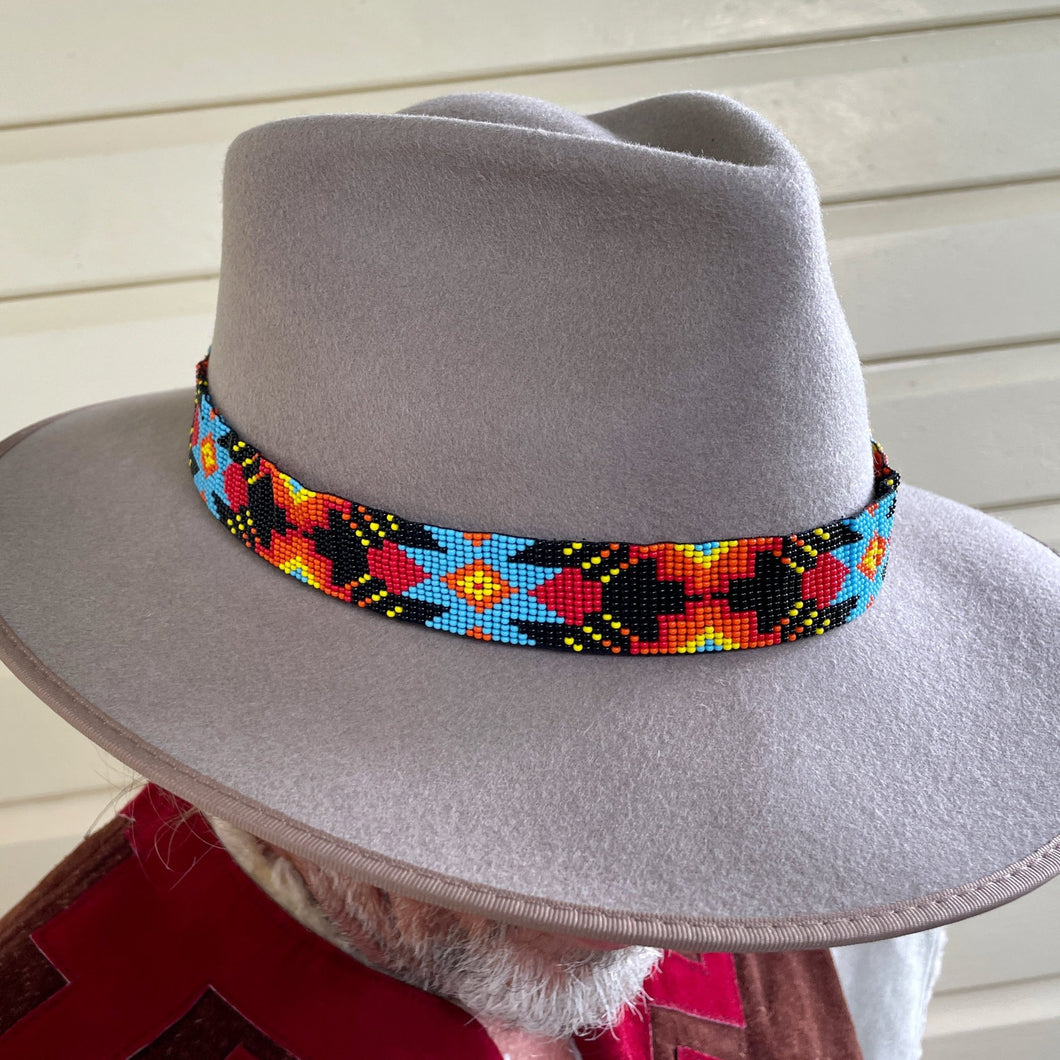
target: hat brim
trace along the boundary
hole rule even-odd
[[[132,768],[208,811],[325,865],[439,904],[559,932],[685,950],[780,950],[867,941],[936,926],[1006,903],[1060,873],[1060,737],[1055,714],[1060,695],[1060,557],[1031,537],[966,505],[902,484],[884,588],[871,611],[822,637],[761,649],[683,656],[584,656],[461,638],[346,606],[276,570],[227,533],[198,497],[186,459],[195,392],[189,388],[98,403],[33,424],[0,443],[0,658],[60,715]]]

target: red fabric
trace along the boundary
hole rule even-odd
[[[745,1027],[746,1023],[740,997],[733,955],[729,953],[705,953],[692,958],[674,953],[668,956],[664,970],[661,965],[648,981],[646,988],[655,1006],[669,1008],[708,1020]]]
[[[295,921],[252,882],[219,844],[201,814],[182,819],[190,808],[150,785],[122,812],[133,819],[128,835],[137,856],[126,859],[32,936],[36,944],[70,982],[13,1027],[0,1041],[0,1058],[26,1060],[70,1056],[71,1043],[78,1042],[78,1060],[107,1060],[129,1056],[153,1041],[188,1010],[209,987],[277,1044],[304,1060],[359,1056],[390,1060],[468,1060],[501,1056],[482,1027],[454,1004],[367,968]]]
[[[613,1035],[603,1035],[588,1041],[578,1041],[583,1060],[651,1060],[655,1054],[651,1009],[666,1008],[709,1021],[740,1027],[746,1027],[732,953],[710,953],[690,956],[668,951],[665,957],[644,985],[649,1002],[643,1001],[620,1020]],[[697,1054],[691,1051],[688,1060],[695,1060]]]
[[[125,1060],[158,1040],[187,1016],[208,994],[217,996],[208,1021],[227,1013],[295,1057],[311,1060],[363,1057],[384,1060],[500,1060],[500,1053],[480,1023],[457,1005],[366,967],[303,926],[266,895],[230,857],[201,815],[169,793],[150,784],[123,810],[130,852],[28,936],[67,981],[0,1036],[0,1060],[32,1060],[76,1056],[81,1060]],[[645,985],[650,999],[627,1013],[612,1031],[577,1041],[584,1060],[651,1060],[662,1053],[680,1060],[718,1060],[692,1045],[718,1050],[724,1060],[746,1058],[745,1012],[733,954],[667,955]],[[260,1060],[245,1043],[214,1054],[222,1060]],[[664,1014],[671,1024],[678,1012],[700,1036],[681,1028],[673,1046]],[[733,1045],[715,1046],[701,1036],[713,1026],[725,1040]],[[776,1012],[777,1022],[807,1019],[807,1012]]]

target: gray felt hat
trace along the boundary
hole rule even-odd
[[[872,940],[950,922],[1016,898],[1060,872],[1060,652],[1060,557],[1038,541],[975,510],[902,481],[873,607],[822,634],[747,649],[645,654],[564,651],[462,635],[351,606],[283,573],[244,546],[204,502],[188,465],[200,351],[188,350],[188,386],[85,406],[30,425],[0,444],[0,656],[47,704],[119,759],[208,811],[319,862],[442,905],[571,934],[691,950],[777,950]],[[860,362],[831,281],[816,184],[793,145],[756,113],[721,95],[687,90],[584,116],[528,96],[487,93],[437,97],[395,114],[329,114],[270,122],[238,135],[226,155],[221,271],[208,394],[230,429],[303,487],[423,525],[549,541],[692,543],[782,537],[844,520],[872,506],[876,476]]]

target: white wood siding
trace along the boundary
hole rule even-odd
[[[296,7],[251,3],[6,0],[0,43],[0,325],[0,437],[47,414],[113,396],[187,385],[211,337],[220,246],[221,176],[226,144],[246,127],[290,115],[350,111],[387,112],[446,91],[526,92],[587,113],[662,92],[698,87],[730,93],[773,120],[806,155],[820,187],[835,279],[864,363],[873,430],[906,480],[988,511],[1060,549],[1060,7],[1012,0],[839,0],[645,4],[640,0],[541,0],[530,7],[501,0],[467,0],[457,7],[404,0],[307,0]],[[953,926],[928,1025],[925,1060],[985,1060],[1005,1051],[1028,1060],[1055,1060],[1060,1051],[1060,885],[1055,881],[1021,900]],[[10,905],[86,832],[106,820],[137,779],[51,713],[6,671],[0,671],[0,910]]]

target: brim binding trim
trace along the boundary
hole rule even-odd
[[[196,772],[120,727],[45,666],[0,618],[0,658],[31,691],[89,739],[148,779],[184,798],[202,810],[321,865],[387,889],[452,909],[552,932],[625,943],[656,946],[679,951],[773,952],[866,942],[924,930],[976,915],[1025,895],[1060,873],[1060,836],[1019,861],[971,883],[899,902],[826,914],[760,918],[675,917],[578,905],[492,888],[401,862],[334,838],[254,802]]]

